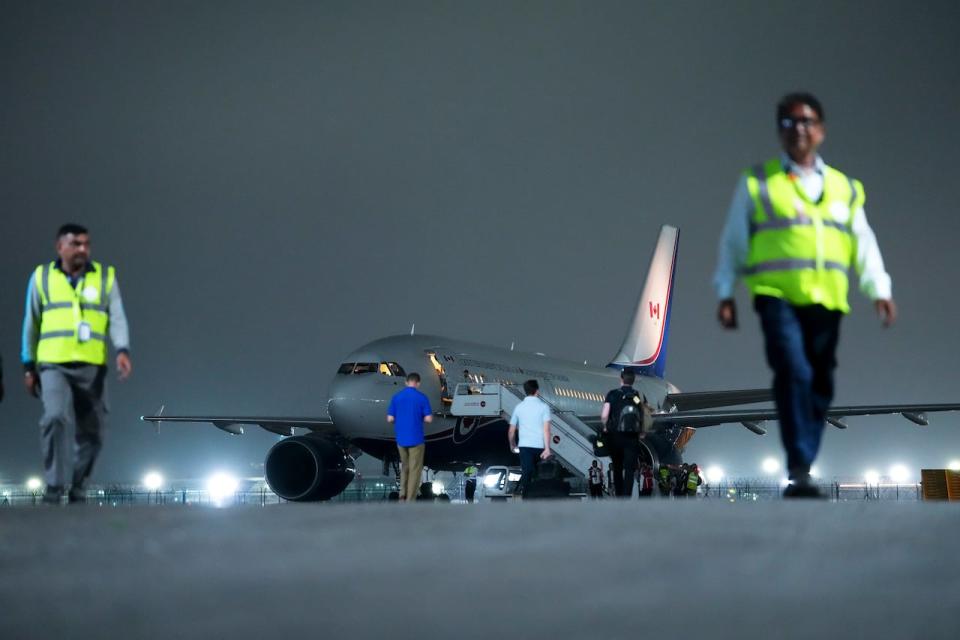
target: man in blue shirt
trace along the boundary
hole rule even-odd
[[[424,458],[424,437],[423,424],[432,422],[432,413],[428,397],[418,390],[421,380],[419,374],[412,372],[406,377],[406,388],[394,395],[388,408],[387,421],[394,425],[401,466],[401,474],[399,492],[399,500],[414,501],[419,490]]]

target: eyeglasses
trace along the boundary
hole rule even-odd
[[[786,117],[779,120],[779,128],[782,130],[794,129],[803,126],[807,128],[820,124],[820,120],[816,118],[804,117],[798,118]]]

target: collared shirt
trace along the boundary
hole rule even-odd
[[[92,262],[88,261],[80,272],[75,275],[67,274],[62,267],[62,261],[58,258],[53,265],[55,269],[64,273],[72,287],[76,288],[79,282],[85,278],[87,274],[93,271],[94,269]]]
[[[741,176],[734,193],[718,248],[718,257],[713,283],[718,300],[732,298],[736,282],[745,269],[749,250],[749,223],[754,211],[754,203],[748,191],[746,177]],[[864,210],[861,206],[854,212],[851,227],[856,243],[855,269],[859,276],[859,287],[862,293],[872,300],[892,298],[892,285],[890,276],[886,271],[875,235],[867,221]],[[811,200],[816,201],[822,197],[824,180],[823,175],[825,163],[818,154],[813,168],[802,167],[783,154],[782,161],[786,171],[796,176],[800,185]]]
[[[511,417],[509,425],[517,427],[519,432],[518,441],[518,446],[523,447],[543,449],[545,445],[544,440],[544,424],[551,421],[550,409],[542,400],[535,396],[526,396],[524,400],[517,405]]]
[[[393,395],[386,415],[393,417],[397,446],[410,447],[424,444],[424,437],[423,422],[425,417],[431,414],[431,409],[428,397],[414,387],[407,387]]]
[[[39,292],[35,285],[35,278],[32,272],[28,282],[21,346],[21,359],[26,370],[31,370],[35,367],[42,315],[42,305]],[[117,352],[128,352],[130,347],[129,330],[118,281],[114,279],[113,285],[106,297],[109,317],[109,336]],[[73,278],[67,277],[74,288],[86,274],[93,269],[92,263],[88,262],[81,274]],[[54,267],[62,272],[60,261],[56,260]]]

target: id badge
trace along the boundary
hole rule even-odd
[[[77,333],[78,341],[81,343],[88,342],[91,338],[91,329],[90,325],[86,322],[80,322],[78,326]]]

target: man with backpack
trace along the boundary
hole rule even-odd
[[[604,425],[604,440],[608,442],[613,474],[615,495],[619,497],[628,497],[632,495],[639,453],[639,439],[643,426],[643,398],[633,387],[635,376],[633,371],[625,369],[621,373],[622,386],[609,392],[606,397],[601,413],[601,420]]]

